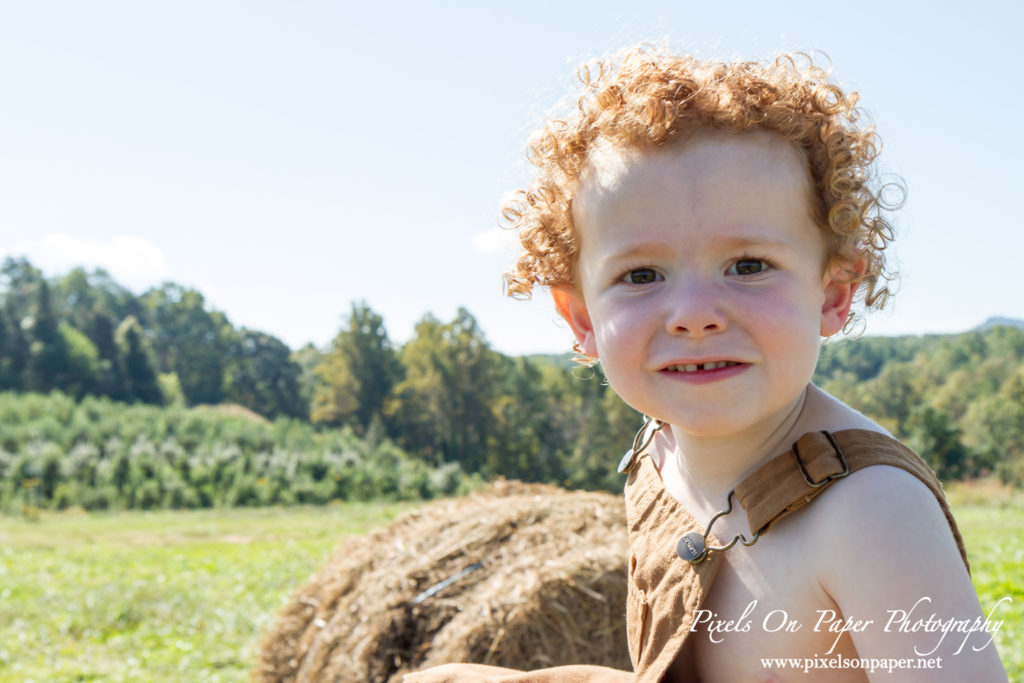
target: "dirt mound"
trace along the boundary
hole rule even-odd
[[[622,498],[602,493],[567,492],[548,486],[501,482],[467,498],[430,504],[367,536],[347,540],[313,579],[292,598],[263,643],[254,678],[261,681],[397,681],[408,671],[452,661],[478,662],[524,669],[579,663],[629,668],[624,625],[625,587],[628,546]]]

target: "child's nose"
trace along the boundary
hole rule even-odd
[[[726,330],[726,319],[712,285],[694,277],[684,282],[680,282],[678,287],[674,288],[666,321],[666,330],[673,335],[689,335],[696,338]]]

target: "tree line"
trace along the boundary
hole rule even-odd
[[[924,457],[944,481],[995,475],[1004,482],[1024,486],[1024,330],[1016,326],[998,325],[991,328],[952,335],[933,335],[914,337],[871,337],[828,344],[818,364],[815,380],[824,389],[880,423]]]
[[[48,280],[28,260],[7,258],[0,267],[0,390],[46,392],[57,390],[78,399],[87,396],[104,396],[119,401],[159,405],[239,403],[269,418],[280,416],[305,418],[307,408],[299,384],[300,368],[291,359],[291,350],[277,338],[259,331],[234,327],[223,313],[208,309],[201,292],[168,282],[137,296],[113,280],[105,271],[76,268],[66,275]]]
[[[430,469],[457,466],[460,473],[487,478],[500,476],[580,488],[619,490],[623,483],[613,468],[639,425],[639,415],[614,396],[598,369],[576,368],[566,355],[510,357],[493,350],[473,316],[462,308],[450,322],[424,315],[408,343],[393,344],[380,316],[362,301],[352,304],[334,340],[323,350],[309,345],[293,352],[270,334],[234,327],[223,313],[210,310],[199,292],[169,282],[136,296],[99,271],[78,270],[48,281],[28,261],[8,259],[0,269],[0,390],[19,392],[60,392],[76,402],[93,395],[117,402],[181,407],[235,403],[271,420],[291,420],[321,434],[343,430],[359,442],[389,445]],[[920,452],[945,479],[994,475],[1014,484],[1024,483],[1024,332],[1011,326],[957,335],[852,339],[825,345],[815,378],[819,385],[876,420]]]

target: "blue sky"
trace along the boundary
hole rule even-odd
[[[1018,3],[858,3],[668,2],[508,3],[174,2],[67,2],[7,3],[0,20],[0,256],[24,254],[51,276],[79,265],[104,267],[136,292],[166,279],[198,288],[236,324],[271,332],[292,346],[328,343],[352,301],[364,299],[383,316],[393,339],[404,342],[425,312],[449,320],[460,305],[474,313],[494,347],[506,353],[566,351],[570,336],[544,295],[527,304],[502,298],[500,274],[511,258],[509,239],[495,227],[498,202],[527,178],[521,154],[530,128],[572,87],[574,66],[609,50],[645,40],[663,40],[707,57],[765,57],[787,49],[822,50],[832,58],[837,81],[860,91],[885,143],[884,167],[906,179],[910,197],[897,218],[902,286],[890,311],[868,317],[867,334],[960,331],[998,314],[1024,319],[1024,233],[1019,202],[1024,139],[1017,123],[1024,106],[1016,33],[1024,16]]]

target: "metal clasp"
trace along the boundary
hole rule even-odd
[[[619,464],[617,470],[619,474],[625,474],[631,471],[638,460],[637,456],[649,445],[654,438],[656,434],[663,426],[663,422],[648,417],[644,414],[643,419],[644,421],[642,426],[635,436],[632,446],[624,455]],[[653,428],[648,431],[648,426],[653,423]],[[646,434],[646,438],[642,437]]]
[[[721,517],[730,513],[733,508],[732,500],[736,490],[731,490],[728,495],[726,509],[715,514],[711,519],[702,535],[697,531],[690,531],[682,537],[677,544],[677,555],[694,565],[701,563],[712,551],[719,552],[725,552],[739,542],[748,547],[754,545],[760,537],[760,531],[755,533],[749,540],[741,533],[736,534],[728,543],[722,546],[707,546],[706,541],[715,522]]]
[[[792,452],[799,469],[807,485],[812,488],[818,488],[832,481],[846,476],[851,472],[846,458],[839,445],[831,433],[827,431],[820,431],[829,441],[843,467],[843,472],[830,474],[820,481],[813,482],[800,457],[797,442],[793,443]]]

